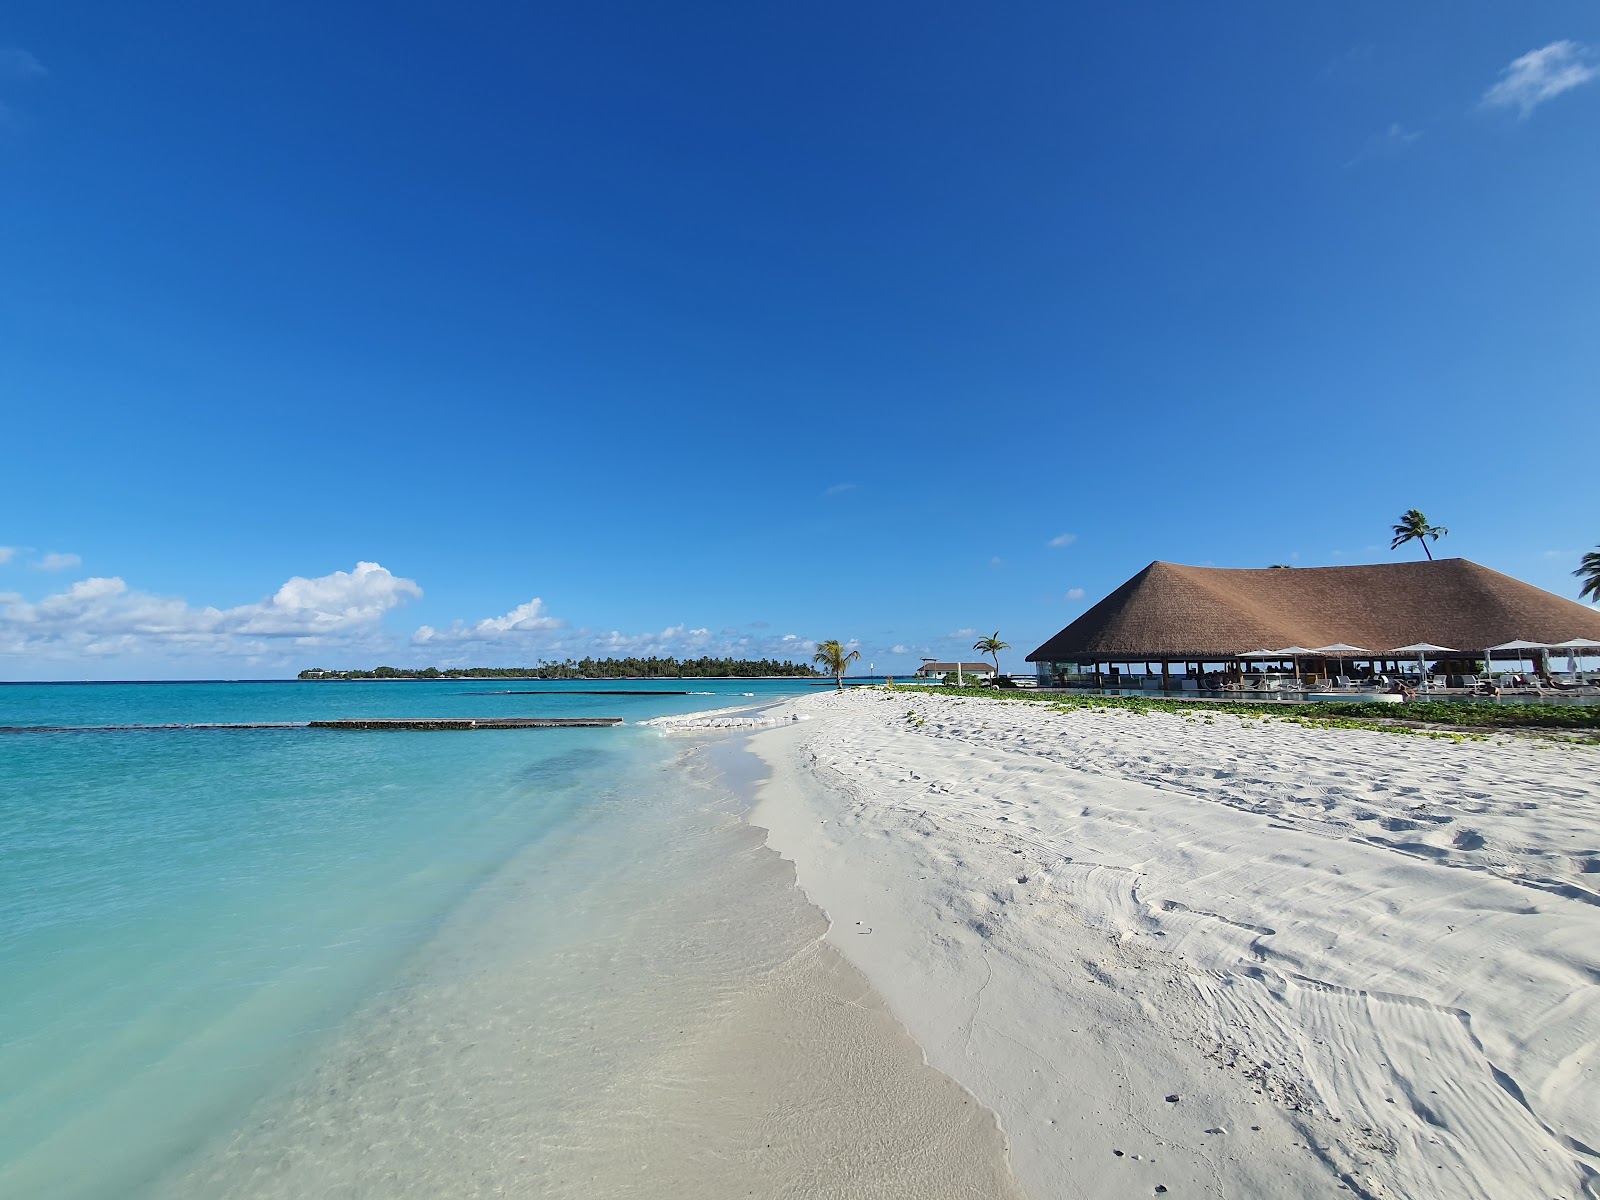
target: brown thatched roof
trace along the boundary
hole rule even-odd
[[[1255,649],[1275,649],[1295,645],[1311,648],[1343,642],[1376,651],[1427,641],[1473,653],[1517,638],[1546,643],[1600,636],[1600,612],[1461,558],[1444,560],[1317,568],[1223,569],[1154,562],[1028,656],[1028,661],[1199,659],[1221,660]]]

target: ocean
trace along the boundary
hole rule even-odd
[[[0,685],[0,725],[35,730],[0,733],[0,1196],[42,1200],[435,1200],[439,1197],[735,1197],[769,1195],[916,1198],[1017,1196],[994,1115],[936,1070],[860,975],[825,939],[829,924],[745,815],[761,772],[737,733],[682,737],[637,724],[650,716],[768,703],[815,690],[807,681],[669,681],[654,683],[401,682]],[[404,716],[622,716],[624,727],[439,732],[188,728],[184,725]]]
[[[218,683],[0,686],[0,726],[86,727],[383,716],[623,716],[624,728],[433,732],[358,732],[293,729],[0,733],[0,1195],[81,1200],[179,1191],[184,1170],[211,1171],[199,1194],[221,1194],[239,1182],[206,1156],[248,1154],[252,1115],[324,1064],[357,1017],[441,977],[436,942],[452,920],[477,903],[479,922],[505,919],[485,889],[523,888],[543,898],[518,908],[520,925],[491,949],[501,955],[513,939],[523,967],[571,953],[570,937],[617,898],[631,902],[676,885],[648,866],[649,844],[707,826],[705,797],[690,797],[669,762],[681,747],[636,722],[649,716],[760,701],[810,691],[806,681],[675,681],[647,684],[488,682]],[[570,689],[655,691],[651,696],[573,694]],[[391,1037],[404,1036],[391,1009],[383,1014]]]

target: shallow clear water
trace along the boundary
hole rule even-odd
[[[595,868],[573,849],[596,821],[627,824],[631,807],[667,785],[659,766],[674,748],[651,730],[628,728],[430,733],[304,730],[0,733],[0,1195],[91,1198],[132,1195],[235,1126],[246,1111],[300,1072],[352,1015],[398,984],[421,947],[506,864],[516,861],[526,877]],[[717,693],[690,697],[555,694],[563,685],[454,683],[29,685],[0,686],[0,725],[96,725],[277,721],[376,716],[623,716],[627,721],[808,691],[805,682],[697,681],[659,685]],[[542,695],[491,695],[509,687]]]

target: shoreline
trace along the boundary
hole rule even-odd
[[[862,1195],[888,1200],[1021,1200],[994,1115],[926,1062],[920,1048],[858,969],[825,940],[825,920],[795,885],[794,873],[746,820],[737,764],[711,763],[716,750],[663,740],[622,788],[547,843],[531,844],[459,903],[383,992],[332,1031],[306,1062],[237,1124],[162,1178],[150,1193],[170,1200],[331,1195],[383,1198],[525,1194],[588,1200],[644,1194],[720,1200],[756,1194]]]
[[[1219,714],[1056,713],[976,699],[878,691],[800,697],[777,706],[777,715],[813,717],[741,738],[767,769],[749,818],[795,867],[801,889],[830,919],[828,938],[867,976],[938,1067],[998,1114],[1019,1181],[1031,1196],[1123,1194],[1416,1197],[1597,1195],[1600,1131],[1600,829],[1600,757],[1592,748],[1501,737],[1461,744],[1349,729],[1311,729]]]

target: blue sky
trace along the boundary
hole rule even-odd
[[[275,675],[314,665],[517,663],[574,653],[789,653],[820,637],[852,638],[881,670],[948,653],[997,627],[1021,656],[1151,559],[1234,566],[1389,561],[1387,528],[1410,506],[1453,530],[1437,547],[1575,597],[1571,569],[1600,539],[1594,444],[1600,371],[1600,5],[1584,2],[1043,5],[212,5],[13,1],[0,21],[0,679]]]

